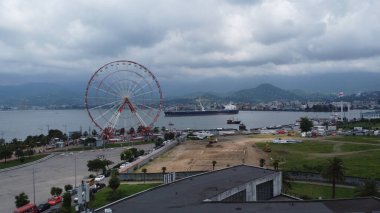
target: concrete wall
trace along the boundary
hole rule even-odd
[[[271,174],[261,178],[253,180],[244,184],[237,186],[217,195],[211,198],[210,199],[210,200],[215,201],[220,201],[224,200],[224,199],[244,190],[246,190],[246,201],[256,201],[256,186],[260,184],[268,181],[273,180],[273,196],[277,196],[281,194],[282,184],[282,176],[281,172],[276,172],[278,173]]]
[[[120,180],[127,181],[144,181],[144,177],[146,181],[163,181],[163,173],[146,173],[144,176],[144,173],[123,173],[119,175]],[[205,172],[206,171],[194,171],[190,172],[176,172],[176,180],[180,179]]]

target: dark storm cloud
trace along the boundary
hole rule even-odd
[[[177,1],[173,0],[151,1],[73,1],[44,0],[30,1],[6,0],[0,2],[0,68],[1,82],[21,82],[43,77],[52,73],[63,78],[71,78],[89,76],[98,68],[107,62],[121,59],[134,60],[147,66],[159,76],[166,79],[181,79],[212,78],[221,76],[243,78],[251,76],[276,74],[287,75],[347,71],[362,71],[379,72],[380,58],[380,42],[377,41],[380,36],[380,1],[287,1],[283,0],[263,1],[228,0],[224,1]],[[24,75],[28,78],[17,78]]]

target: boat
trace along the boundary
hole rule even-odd
[[[230,119],[228,119],[227,122],[227,124],[240,124],[241,122],[241,121],[234,118]]]
[[[200,101],[199,101],[201,108],[201,110],[179,110],[181,111],[175,110],[170,110],[164,111],[165,116],[167,117],[182,116],[196,116],[215,115],[236,114],[240,113],[236,106],[230,103],[224,106],[224,109],[206,110],[203,106]]]

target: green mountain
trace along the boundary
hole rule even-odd
[[[240,90],[230,95],[231,100],[235,102],[251,102],[253,103],[264,102],[287,100],[303,100],[304,98],[293,93],[292,92],[281,89],[270,84],[262,84],[258,86],[259,87],[248,89]]]

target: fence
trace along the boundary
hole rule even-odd
[[[283,173],[286,173],[289,177],[290,179],[304,181],[311,181],[318,182],[329,183],[329,180],[325,179],[318,173],[307,172],[293,171],[287,171]],[[346,176],[344,182],[338,183],[341,184],[351,185],[355,186],[364,184],[364,182],[368,179],[363,178],[348,176]],[[377,185],[380,185],[380,181],[378,180],[376,180]]]

